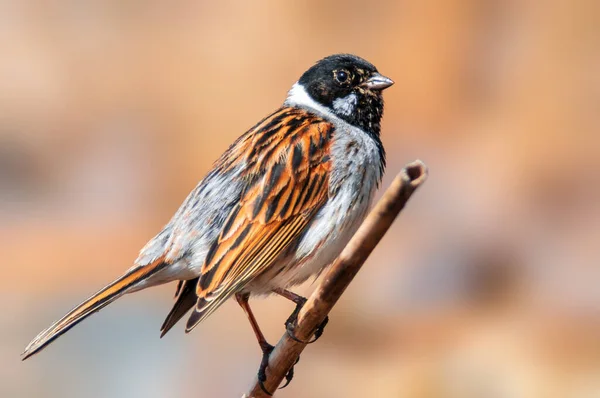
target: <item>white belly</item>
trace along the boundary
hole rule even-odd
[[[295,285],[303,282],[314,275],[318,275],[322,270],[336,259],[354,234],[364,219],[370,206],[372,194],[367,193],[363,201],[358,202],[353,208],[347,205],[352,201],[348,194],[342,194],[329,202],[318,214],[316,219],[302,240],[296,254],[295,259],[299,264],[290,271],[289,275],[283,274],[282,281],[274,281],[278,283],[282,283],[288,286]]]

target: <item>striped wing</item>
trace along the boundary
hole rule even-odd
[[[277,258],[301,233],[314,215],[327,200],[331,162],[329,155],[333,126],[321,118],[298,108],[283,108],[264,120],[243,136],[220,158],[218,168],[223,170],[241,163],[247,166],[242,176],[246,184],[241,199],[228,216],[218,238],[213,244],[206,257],[196,289],[198,300],[194,311],[188,320],[186,331],[190,330],[215,310],[228,298],[267,269]]]

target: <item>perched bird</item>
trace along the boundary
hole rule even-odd
[[[277,293],[295,302],[298,306],[286,324],[292,333],[294,318],[305,299],[286,289],[317,275],[338,256],[366,215],[385,168],[385,153],[380,137],[380,123],[383,113],[382,91],[394,82],[379,73],[372,64],[354,55],[340,54],[326,57],[307,70],[291,88],[283,105],[237,139],[214,164],[212,169],[189,195],[170,221],[141,251],[133,266],[125,274],[102,289],[38,335],[24,350],[23,360],[35,354],[79,322],[123,295],[156,285],[177,281],[176,302],[161,328],[162,336],[191,309],[185,331],[189,332],[233,295],[247,314],[263,352],[259,377],[263,382],[271,348],[263,336],[248,304],[249,297]]]

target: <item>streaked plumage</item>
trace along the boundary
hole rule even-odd
[[[24,351],[24,358],[33,355],[74,325],[124,294],[167,282],[178,281],[175,305],[161,328],[163,335],[191,309],[185,331],[189,331],[234,294],[244,297],[267,294],[296,285],[319,273],[335,259],[365,217],[385,167],[385,155],[379,135],[383,104],[381,91],[393,83],[378,73],[374,66],[353,55],[336,55],[324,59],[308,70],[292,88],[283,106],[265,118],[236,140],[215,163],[212,169],[190,194],[168,224],[142,249],[134,266],[124,275],[87,300],[37,336]]]

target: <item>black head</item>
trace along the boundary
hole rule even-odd
[[[375,66],[363,59],[354,55],[346,54],[340,54],[327,57],[319,61],[302,75],[298,82],[306,92],[310,98],[340,118],[371,133],[380,134],[380,121],[383,114],[383,102],[382,91],[393,84],[392,80],[379,74]]]

